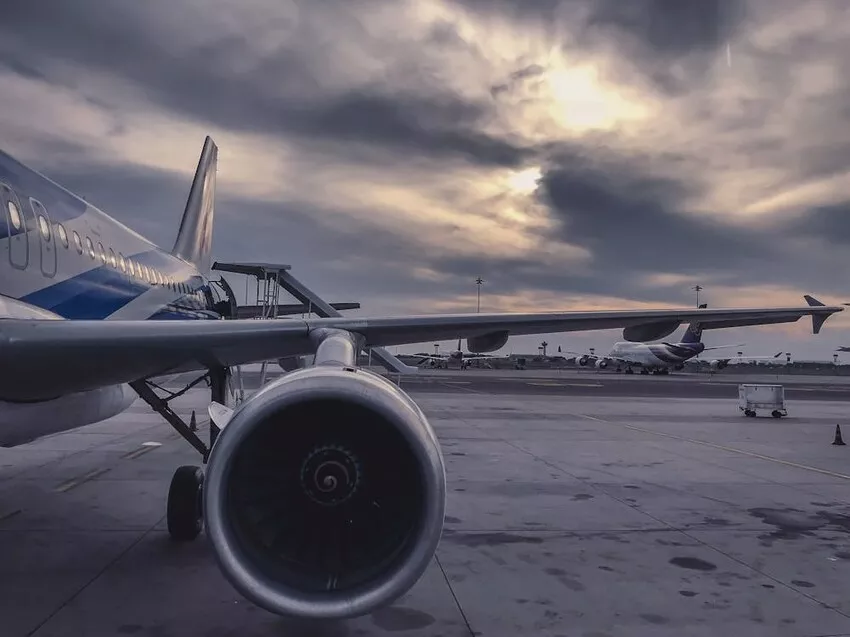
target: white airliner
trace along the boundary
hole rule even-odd
[[[417,359],[417,366],[426,363],[433,367],[447,369],[450,361],[458,361],[462,370],[468,368],[471,362],[493,360],[499,358],[505,358],[504,356],[481,354],[477,353],[463,352],[461,346],[461,339],[458,339],[457,349],[446,354],[435,354],[419,353],[414,355]]]
[[[703,328],[699,322],[693,322],[687,329],[680,343],[650,343],[616,342],[608,355],[600,356],[570,352],[576,355],[576,362],[581,366],[592,364],[601,370],[613,365],[624,369],[626,374],[633,374],[635,366],[639,368],[641,374],[669,374],[670,369],[679,370],[683,368],[685,362],[696,357],[702,352],[740,346],[742,344],[735,344],[707,347],[701,341]],[[708,361],[712,370],[723,369],[731,363],[740,363],[758,361],[778,361],[783,352],[770,356],[745,356],[740,352],[734,357],[715,358]],[[812,306],[817,306],[819,302],[811,296],[805,295],[807,302]]]
[[[442,530],[446,497],[445,469],[439,443],[423,412],[397,385],[356,365],[358,353],[365,347],[380,355],[380,347],[465,337],[473,351],[492,352],[504,346],[510,335],[625,328],[625,338],[652,340],[673,332],[682,322],[749,324],[791,322],[811,314],[815,332],[839,307],[585,311],[546,313],[446,315],[367,318],[339,317],[328,303],[323,318],[268,320],[238,319],[230,286],[210,279],[217,147],[207,138],[173,249],[163,250],[93,206],[5,154],[0,152],[0,389],[0,444],[11,447],[43,435],[103,420],[123,411],[139,394],[200,452],[205,467],[178,467],[171,482],[166,509],[169,533],[176,540],[194,540],[204,527],[224,575],[246,598],[274,613],[312,618],[337,618],[365,614],[398,598],[417,581],[433,558]],[[196,370],[205,374],[211,388],[209,444],[199,437],[155,392],[150,378]],[[230,370],[236,365],[287,358],[314,364],[289,372],[238,404]]]

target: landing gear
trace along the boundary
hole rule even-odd
[[[196,379],[179,392],[172,392],[147,380],[133,381],[130,385],[142,399],[158,413],[186,440],[201,454],[204,465],[208,460],[210,452],[220,432],[215,423],[209,422],[209,444],[201,439],[193,422],[188,424],[169,407],[169,401],[182,395],[205,380],[210,388],[211,400],[227,406],[234,406],[240,399],[240,393],[232,381],[231,370],[227,368],[217,368]],[[180,466],[175,473],[170,484],[167,501],[167,524],[170,537],[176,541],[190,541],[196,539],[203,527],[202,495],[204,478],[203,470],[197,466]],[[166,393],[165,397],[160,396],[155,390]]]
[[[172,479],[169,490],[167,504],[167,525],[170,536],[173,540],[182,542],[194,540],[200,533],[203,527],[202,496],[204,474],[200,467],[194,466],[182,466],[177,469]]]
[[[632,367],[626,367],[625,372],[625,374],[634,374],[634,371]]]

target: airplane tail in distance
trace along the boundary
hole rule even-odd
[[[703,330],[699,323],[691,323],[683,336],[682,343],[697,343],[701,342],[701,338]]]
[[[210,136],[206,138],[188,198],[172,253],[175,256],[193,264],[206,277],[210,273],[213,222],[218,148]]]

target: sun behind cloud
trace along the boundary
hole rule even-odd
[[[531,194],[537,190],[542,174],[540,166],[535,166],[517,171],[513,171],[507,178],[508,185],[511,190],[519,194]]]

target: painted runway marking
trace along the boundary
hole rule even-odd
[[[784,460],[760,454],[700,440],[663,432],[659,432],[623,423],[619,423],[602,419],[584,414],[575,414],[581,417],[603,423],[622,427],[631,430],[699,445],[751,457],[768,461],[787,466],[847,480],[850,480],[850,475],[844,474],[802,464]]]
[[[552,382],[540,381],[542,382],[527,381],[527,385],[551,387],[602,387],[602,383],[580,383],[558,382]]]
[[[79,477],[67,481],[59,485],[56,489],[57,492],[66,492],[100,476],[104,474],[110,470],[110,468],[103,468],[99,469],[93,470]]]
[[[139,457],[157,448],[162,445],[159,443],[146,443],[138,449],[129,452],[123,455],[121,459],[134,459]]]
[[[21,513],[23,509],[17,509],[4,514],[0,514],[0,522],[2,522],[8,520]]]

